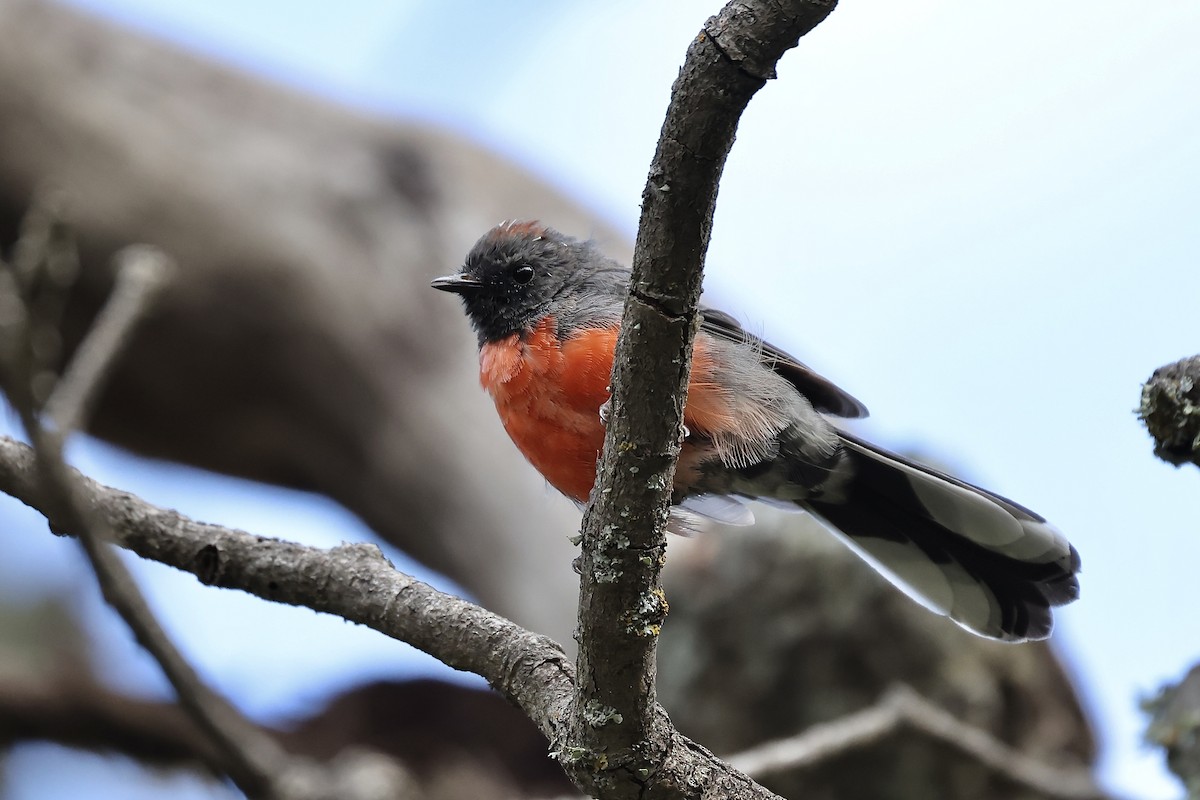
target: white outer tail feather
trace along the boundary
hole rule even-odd
[[[770,505],[810,511],[861,557],[920,604],[981,636],[1012,642],[1047,638],[1053,625],[1050,608],[1077,598],[1078,555],[1063,535],[1036,514],[1011,501],[841,433],[845,455],[828,484],[837,489],[807,501],[763,498]],[[699,516],[734,525],[751,525],[754,516],[741,496],[707,494],[689,497],[673,510],[672,531],[688,535],[696,529]]]
[[[1063,535],[1036,514],[1008,500],[843,434],[843,444],[850,456],[847,467],[856,471],[847,484],[845,503],[815,501],[813,511],[856,551],[917,601],[979,635],[1014,642],[1047,638],[1052,628],[1051,608],[1077,598],[1079,556]],[[864,513],[847,513],[850,505],[876,507]]]

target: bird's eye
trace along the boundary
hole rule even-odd
[[[516,267],[513,271],[513,279],[519,284],[526,284],[530,282],[534,276],[534,269],[525,263]]]

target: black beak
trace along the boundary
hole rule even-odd
[[[482,285],[479,280],[462,273],[457,273],[435,279],[430,284],[432,288],[461,295],[470,293],[481,288]]]

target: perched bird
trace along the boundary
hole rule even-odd
[[[926,605],[979,635],[1009,641],[1045,639],[1052,630],[1051,608],[1077,599],[1080,559],[1074,547],[1040,516],[1007,499],[877,447],[835,427],[827,417],[865,417],[864,405],[789,355],[743,330],[731,316],[702,306],[684,417],[685,433],[673,486],[673,503],[689,512],[738,525],[754,521],[743,500],[750,499],[806,510],[821,519],[871,563],[920,598]],[[554,487],[581,505],[589,498],[602,445],[614,352],[630,270],[605,256],[591,243],[570,238],[537,222],[508,222],[491,229],[475,244],[459,273],[433,280],[432,287],[460,295],[478,339],[481,383],[492,397],[504,428],[523,455]]]

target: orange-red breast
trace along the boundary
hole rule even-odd
[[[1052,629],[1051,608],[1077,599],[1079,555],[1063,536],[1038,515],[1009,500],[869,444],[833,426],[825,415],[859,418],[867,413],[858,401],[787,354],[744,331],[730,315],[702,307],[685,412],[686,434],[675,477],[673,502],[688,511],[738,525],[754,519],[741,501],[752,498],[797,507],[815,514],[884,573],[911,589],[932,608],[980,635],[1010,641],[1046,638]],[[582,505],[589,497],[604,436],[603,416],[629,272],[588,242],[581,242],[535,222],[509,222],[493,228],[476,243],[460,272],[434,281],[432,287],[460,295],[480,345],[480,381],[492,397],[504,427],[517,447],[554,487]]]

